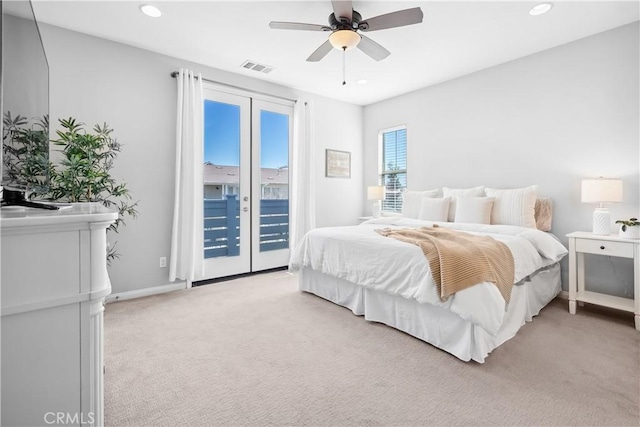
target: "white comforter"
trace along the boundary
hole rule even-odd
[[[496,335],[504,318],[506,303],[495,285],[487,281],[458,292],[444,302],[440,301],[427,261],[419,247],[378,235],[374,230],[378,228],[402,228],[431,226],[435,223],[398,217],[385,217],[370,220],[357,226],[319,228],[307,233],[292,253],[289,267],[292,272],[305,267],[358,284],[365,287],[425,303],[440,306],[481,327],[492,335]],[[555,263],[567,254],[567,250],[553,235],[538,230],[515,226],[448,223],[436,223],[441,226],[474,234],[487,235],[506,244],[513,254],[515,265],[515,283],[521,282],[536,271]]]

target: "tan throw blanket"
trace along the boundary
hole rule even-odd
[[[436,226],[413,229],[409,228],[401,229],[380,229],[376,230],[379,234],[419,246],[427,259],[442,302],[451,295],[470,286],[484,282],[491,282],[495,284],[505,300],[509,302],[514,279],[514,260],[511,252],[505,244],[487,236],[480,236]]]

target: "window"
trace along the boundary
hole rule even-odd
[[[402,212],[402,192],[406,189],[407,175],[407,141],[406,126],[393,128],[380,131],[379,135],[380,155],[381,162],[379,166],[380,183],[385,186],[385,198],[382,202],[382,210],[392,212]]]

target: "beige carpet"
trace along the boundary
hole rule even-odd
[[[380,324],[370,323],[341,307],[297,290],[297,278],[282,271],[161,295],[109,304],[105,314],[105,404],[107,426],[328,425],[603,425],[639,425],[640,367],[640,334],[632,327],[632,316],[620,317],[582,308],[575,317],[568,314],[565,301],[555,300],[514,338],[492,352],[485,364],[467,363],[410,336]]]

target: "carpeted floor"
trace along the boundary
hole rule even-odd
[[[106,309],[105,330],[105,409],[107,426],[135,426],[314,425],[318,426],[395,425],[568,425],[640,425],[640,334],[633,328],[633,318],[581,308],[574,317],[568,314],[566,301],[555,300],[513,338],[490,354],[485,364],[466,363],[413,337],[380,324],[371,323],[345,309],[297,289],[297,278],[285,272],[277,272],[166,294],[109,304]]]

